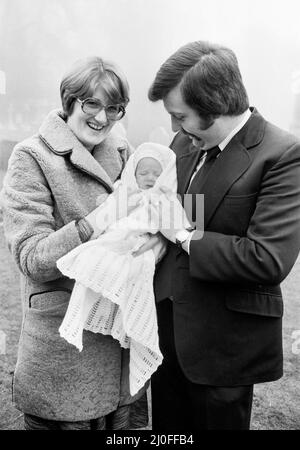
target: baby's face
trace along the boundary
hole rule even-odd
[[[140,189],[148,189],[154,186],[155,182],[162,172],[162,167],[160,163],[156,159],[149,157],[145,157],[140,160],[136,168],[135,174],[137,183]]]

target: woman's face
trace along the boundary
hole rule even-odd
[[[72,114],[68,117],[67,122],[69,126],[80,142],[90,151],[92,151],[94,147],[102,142],[107,136],[115,123],[115,121],[108,120],[104,109],[103,109],[95,115],[87,114],[83,112],[79,101],[75,101]],[[98,87],[93,94],[93,98],[99,99],[104,106],[110,103],[106,95],[101,87]]]

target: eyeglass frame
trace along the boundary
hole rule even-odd
[[[96,101],[96,103],[99,102],[102,106],[99,110],[95,115],[97,115],[100,111],[104,110],[106,115],[107,119],[113,121],[118,121],[122,119],[125,115],[126,114],[126,110],[124,106],[121,104],[116,104],[116,105],[112,104],[111,104],[104,106],[100,100],[96,98],[92,97],[89,97],[83,100],[82,100],[77,97],[75,97],[78,102],[80,103],[81,107],[82,110],[84,114],[88,114],[90,113],[86,113],[83,108],[86,101],[91,100]],[[120,118],[114,119],[108,117],[107,114],[106,110],[107,108],[113,106],[115,106],[118,105],[121,109],[122,113],[122,115]]]

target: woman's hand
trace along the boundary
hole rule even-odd
[[[97,207],[94,210],[86,216],[85,217],[85,218],[89,223],[92,227],[94,231],[92,237],[91,235],[91,239],[95,239],[105,231],[104,229],[100,229],[97,223],[97,217],[100,211],[101,205]]]
[[[121,189],[118,187],[113,193],[107,196],[106,200],[84,218],[90,223],[94,230],[94,232],[91,239],[95,239],[101,235],[107,228],[107,227],[126,216],[127,216],[141,204],[142,200],[142,191],[132,191],[128,189]]]

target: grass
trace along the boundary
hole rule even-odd
[[[300,374],[300,346],[296,344],[293,332],[300,329],[300,259],[299,257],[293,269],[287,278],[282,284],[285,309],[283,324],[284,371],[284,376],[276,382],[256,385],[252,422],[252,429],[289,430],[293,430],[300,429],[300,398],[299,394]],[[298,355],[296,346],[299,350]]]
[[[293,331],[300,329],[300,257],[292,271],[282,285],[285,303],[285,311],[283,329],[285,362],[284,367],[284,376],[276,382],[257,385],[255,387],[251,429],[256,430],[293,430],[300,429],[300,398],[299,394],[300,372],[300,355],[292,351],[294,341],[292,337]],[[6,353],[0,355],[0,429],[17,430],[23,429],[22,413],[14,408],[11,401],[11,380],[16,361],[18,340],[21,323],[21,306],[19,288],[19,273],[9,254],[3,235],[3,229],[0,224],[0,329],[6,333]],[[0,186],[2,185],[3,173],[0,171]]]
[[[0,272],[1,276],[0,287],[0,330],[6,333],[6,354],[0,354],[0,429],[22,429],[22,420],[21,413],[14,408],[11,402],[11,386],[12,374],[15,366],[20,327],[21,327],[21,306],[19,290],[19,274],[17,269],[12,260],[4,241],[2,226],[0,229]]]

